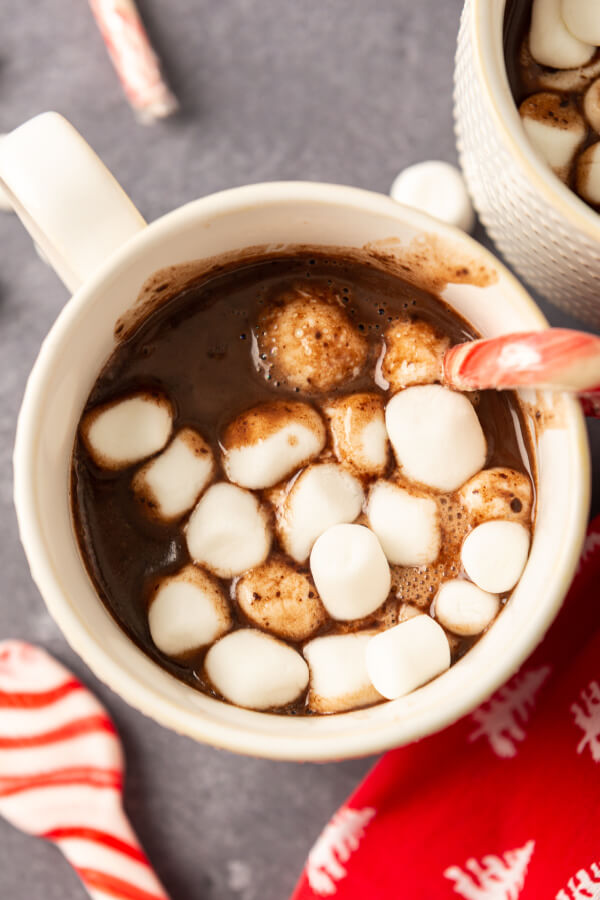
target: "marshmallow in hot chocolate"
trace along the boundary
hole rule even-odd
[[[366,648],[366,665],[370,680],[378,692],[388,699],[396,699],[409,693],[429,681],[449,668],[451,661],[450,649],[447,638],[441,626],[427,615],[418,615],[372,637]]]
[[[371,682],[366,668],[366,648],[374,632],[359,632],[353,633],[328,635],[315,638],[304,646],[303,653],[310,670],[308,705],[313,712],[324,713],[335,713],[370,705],[383,699]]]
[[[580,156],[577,162],[575,177],[576,188],[579,195],[587,202],[594,206],[600,207],[600,141],[598,141],[586,149]]]
[[[464,569],[471,580],[482,589],[494,593],[503,593],[512,590],[522,575],[529,554],[530,540],[529,530],[518,522],[502,520],[493,520],[477,526],[466,537],[462,547],[461,559]]]
[[[307,575],[297,570],[281,559],[269,559],[268,561],[244,574],[235,584],[235,595],[240,608],[248,619],[256,626],[277,636],[295,642],[307,640],[323,625],[327,617],[315,585]]]
[[[466,482],[460,489],[458,495],[469,517],[471,524],[476,525],[488,519],[508,519],[528,523],[531,519],[533,496],[531,482],[527,476],[511,468],[495,467],[480,471]]]
[[[183,428],[160,455],[142,467],[134,476],[132,486],[134,491],[150,513],[164,520],[171,520],[181,517],[193,507],[213,476],[215,467],[211,448],[203,438],[191,428]]]
[[[369,525],[377,537],[389,562],[396,565],[407,566],[419,566],[434,562],[437,558],[441,547],[441,534],[438,508],[435,500],[431,497],[411,493],[392,482],[380,480],[373,485],[370,492],[366,509]]]
[[[442,626],[455,634],[462,636],[473,636],[479,634],[487,628],[499,612],[500,602],[498,595],[483,590],[475,584],[463,579],[454,579],[443,583],[434,600],[435,618]]]
[[[428,323],[421,320],[415,321],[400,321],[390,326],[384,334],[384,354],[380,364],[381,375],[393,393],[413,385],[429,384],[441,380],[443,357],[449,345],[449,339],[438,332]]]
[[[573,101],[551,92],[542,92],[533,95],[523,101],[519,110],[525,131],[532,145],[561,180],[567,180],[577,152],[587,135],[587,126],[584,118]]]
[[[109,469],[125,468],[150,456],[162,449],[168,441],[171,431],[173,414],[171,404],[163,394],[156,392],[140,391],[94,408],[86,414],[81,424],[80,432],[90,455],[99,467]]]
[[[360,475],[382,475],[388,463],[389,445],[384,416],[384,403],[379,395],[371,393],[358,393],[348,395],[335,400],[328,405],[324,411],[329,420],[329,426],[333,441],[333,450],[339,461]]]

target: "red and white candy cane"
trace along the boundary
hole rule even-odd
[[[600,337],[572,330],[555,328],[542,331],[509,334],[493,339],[468,342],[454,346],[445,353],[443,373],[445,384],[458,390],[507,389],[529,386],[544,389],[563,390],[575,393],[581,398],[585,414],[600,417]]]
[[[79,875],[90,896],[98,900],[168,900],[122,809],[123,755],[118,734],[104,707],[69,671],[41,649],[18,641],[0,642],[0,814],[20,830],[46,839],[56,844]]]
[[[157,57],[152,47],[136,7],[132,0],[90,0],[90,5],[106,44],[108,51],[129,101],[141,120],[147,122],[168,116],[177,109],[177,102],[165,83],[162,77]]]

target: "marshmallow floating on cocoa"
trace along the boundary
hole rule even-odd
[[[448,640],[442,627],[427,615],[418,615],[372,637],[367,645],[366,652],[366,666],[371,681],[378,692],[388,699],[396,699],[409,693],[448,669],[452,660]]]
[[[452,491],[458,488],[469,478],[482,468],[485,463],[487,448],[484,434],[473,406],[465,396],[438,385],[425,385],[407,388],[394,396],[386,407],[386,426],[398,463],[406,477],[442,491]]]
[[[588,129],[584,118],[574,102],[557,93],[547,92],[540,92],[525,99],[519,109],[524,129],[530,142],[534,148],[560,179],[566,181],[576,153],[586,136]]]
[[[387,599],[391,586],[391,576],[389,566],[378,539],[372,531],[364,526],[352,524],[338,524],[327,529],[315,542],[310,557],[311,572],[324,606],[331,617],[344,622],[362,618],[373,612]]]
[[[511,519],[516,521],[529,522],[531,518],[533,498],[532,482],[525,474],[506,467],[496,467],[480,471],[465,483],[459,490],[459,497],[473,525],[489,519]]]
[[[358,393],[342,397],[332,402],[326,407],[325,412],[329,420],[333,443],[334,452],[338,460],[360,474],[371,475],[383,474],[387,465],[389,449],[384,413],[384,403],[379,395],[367,393]]]
[[[302,390],[320,392],[329,390],[357,376],[363,368],[367,357],[368,343],[350,319],[337,296],[331,290],[317,287],[311,290],[301,287],[281,298],[281,302],[272,304],[257,322],[258,366],[272,376]]]
[[[219,584],[205,572],[193,565],[188,565],[174,575],[167,576],[162,579],[150,604],[148,615],[148,622],[153,643],[166,655],[177,656],[210,644],[229,630],[232,623],[227,601]]]
[[[258,710],[281,707],[296,701],[306,688],[309,680],[309,672],[307,664],[300,654],[281,641],[258,630],[252,629],[240,629],[225,636],[210,648],[205,658],[205,670],[211,682],[221,695],[236,705]]]
[[[583,106],[584,114],[592,128],[598,133],[600,133],[600,78],[597,78],[589,87],[584,95]]]
[[[377,702],[383,699],[371,683],[366,666],[366,648],[373,632],[360,632],[340,635],[329,635],[316,638],[304,646],[303,652],[309,666],[310,674],[308,705],[312,711],[320,713],[335,713],[366,706]]]
[[[237,601],[242,611],[253,624],[280,637],[293,641],[304,641],[317,631],[327,617],[315,586],[305,574],[297,571],[282,560],[271,559],[263,564],[251,570],[241,577],[235,587]]]
[[[413,385],[427,384],[441,380],[444,354],[448,348],[449,340],[446,336],[440,335],[428,322],[420,321],[401,321],[394,324],[387,329],[384,336],[385,352],[380,365],[382,376],[394,392]]]
[[[435,597],[434,604],[435,616],[442,626],[455,634],[463,636],[471,636],[479,634],[491,623],[501,607],[498,595],[483,590],[473,583],[460,579],[456,579],[443,583]]]
[[[132,484],[134,492],[146,504],[149,511],[166,520],[176,519],[190,510],[194,505],[214,474],[214,461],[211,449],[205,440],[191,428],[183,428],[160,455],[140,469],[134,477]]]
[[[600,4],[595,0],[562,0],[560,9],[562,18],[569,32],[580,41],[585,44],[600,45]]]
[[[296,478],[278,511],[278,534],[283,547],[297,563],[307,560],[316,539],[327,529],[336,524],[353,522],[361,512],[364,496],[361,483],[341,466],[333,463],[310,465]]]
[[[190,555],[195,562],[206,567],[219,577],[230,578],[262,563],[268,555],[271,542],[271,534],[266,514],[253,494],[236,486],[220,481],[208,489],[193,511],[186,528],[187,545]]]
[[[469,578],[479,587],[492,593],[501,593],[511,590],[516,584],[521,576],[526,564],[530,545],[530,535],[528,529],[518,522],[502,520],[495,520],[478,525],[464,540],[461,553],[462,564]]]
[[[396,201],[424,212],[438,219],[468,232],[473,229],[475,218],[473,209],[465,183],[461,173],[456,167],[446,162],[437,160],[428,160],[407,167],[396,177],[390,189],[390,196]]]
[[[585,65],[591,58],[595,51],[591,35],[587,36],[582,40],[569,30],[563,17],[564,12],[572,22],[578,18],[563,0],[533,0],[529,38],[530,51],[535,61],[542,65],[557,69],[569,69]],[[593,0],[583,0],[588,5],[594,5]]]
[[[257,406],[237,416],[225,430],[222,441],[223,464],[228,478],[240,486],[252,489],[263,489],[274,485],[317,456],[323,448],[326,438],[325,426],[319,414],[308,404],[290,401],[275,401]]]
[[[112,401],[93,409],[84,416],[81,426],[81,436],[91,457],[98,466],[109,469],[125,468],[154,454],[163,448],[169,439],[172,427],[172,406],[163,394],[141,391]]]
[[[580,156],[577,162],[576,171],[576,189],[578,194],[589,203],[596,206],[600,206],[600,142],[597,142],[586,149]]]
[[[434,562],[438,556],[441,544],[441,531],[437,504],[434,498],[414,495],[391,482],[379,481],[372,488],[369,495],[366,511],[370,526],[377,537],[389,562],[396,565],[409,566],[420,566]]]

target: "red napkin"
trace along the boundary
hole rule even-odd
[[[325,828],[311,852],[292,900],[334,897],[338,900],[436,900],[446,898],[477,900],[600,900],[600,520],[598,516],[590,526],[578,572],[559,616],[542,643],[511,680],[475,712],[440,733],[386,754]]]

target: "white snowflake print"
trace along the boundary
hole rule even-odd
[[[594,862],[588,872],[584,869],[578,870],[574,876],[569,880],[566,888],[559,891],[556,895],[555,900],[600,900],[600,866]]]
[[[591,756],[595,762],[600,761],[600,687],[597,681],[591,681],[586,689],[581,692],[581,705],[574,702],[570,708],[576,724],[585,734],[577,746],[577,751],[580,755],[587,746],[590,750]]]
[[[366,826],[375,815],[376,809],[368,807],[360,810],[345,807],[339,810],[325,828],[317,840],[309,855],[307,863],[307,876],[311,889],[320,896],[330,896],[336,893],[336,883],[345,877],[347,873],[342,863],[347,861],[358,847]]]
[[[454,882],[453,890],[467,900],[517,900],[523,887],[528,866],[536,843],[531,839],[523,847],[504,853],[502,857],[487,854],[480,863],[472,858],[467,860],[464,870],[457,866],[450,867],[443,873],[445,877]]]
[[[516,675],[487,702],[477,709],[471,717],[478,727],[469,735],[469,741],[473,742],[480,737],[486,737],[495,753],[502,758],[514,757],[517,753],[517,743],[523,741],[526,736],[524,727],[534,706],[537,693],[548,677],[552,667],[546,666]]]
[[[577,570],[578,575],[581,571],[583,566],[596,552],[600,546],[600,532],[593,531],[589,533],[585,539]]]

